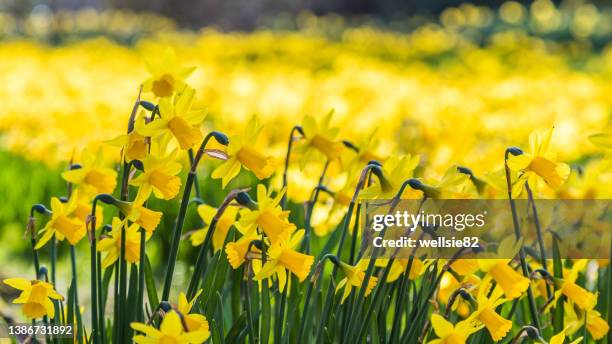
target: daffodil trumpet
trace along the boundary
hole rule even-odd
[[[288,187],[288,180],[287,176],[289,165],[290,158],[292,147],[293,142],[299,138],[295,134],[297,131],[303,138],[304,132],[301,126],[296,125],[291,129],[287,146],[287,152],[285,157],[283,175],[283,183],[282,185],[283,189]],[[287,196],[286,192],[281,199],[280,204],[283,209],[285,208]]]
[[[191,278],[186,296],[189,300],[194,297],[198,289],[200,280],[205,268],[206,255],[209,249],[216,226],[219,220],[227,208],[240,192],[244,192],[243,190],[237,189],[229,192],[221,204],[218,208],[216,213],[209,225],[204,241],[200,247],[194,268],[194,271]]]
[[[189,172],[183,193],[183,196],[177,217],[176,224],[173,231],[173,234],[165,277],[162,295],[162,300],[168,300],[170,292],[175,265],[178,254],[178,248],[181,238],[187,207],[189,203],[191,191],[193,187],[193,183],[197,173],[197,167],[205,152],[205,148],[210,139],[214,137],[217,142],[223,145],[227,145],[229,141],[226,135],[217,131],[212,131],[203,140],[195,156]]]
[[[506,182],[508,197],[512,215],[514,229],[516,240],[520,240],[521,236],[520,227],[516,205],[512,196],[512,185],[510,169],[508,165],[508,160],[510,155],[517,156],[523,154],[523,151],[516,147],[508,147],[504,154],[504,165]],[[530,283],[527,289],[528,296],[529,307],[533,323],[537,329],[540,329],[540,324],[537,312],[537,308],[531,285]],[[528,278],[529,272],[526,261],[523,247],[521,245],[519,252],[519,256],[524,277]]]

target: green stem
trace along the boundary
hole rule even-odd
[[[97,280],[98,274],[97,270],[98,266],[97,259],[96,236],[95,232],[96,224],[96,200],[94,199],[92,206],[92,214],[90,220],[90,231],[89,235],[90,243],[90,247],[91,281],[90,279],[91,287],[92,313],[92,331],[91,336],[93,340],[93,344],[97,344],[99,341],[99,333],[100,329],[99,324],[98,315],[98,284]]]
[[[182,232],[186,214],[187,207],[189,203],[190,194],[193,187],[193,183],[196,175],[197,166],[204,153],[205,148],[210,139],[213,137],[221,144],[227,145],[228,141],[227,137],[221,133],[213,131],[206,136],[203,141],[195,156],[189,172],[183,193],[182,199],[177,217],[176,224],[173,231],[173,235],[165,277],[162,298],[163,301],[168,301],[169,296],[172,283],[173,275],[178,253],[179,244],[181,240]]]
[[[144,321],[144,311],[143,306],[145,283],[145,271],[144,273],[145,265],[145,260],[146,254],[145,250],[146,244],[146,232],[143,228],[140,231],[140,256],[138,278],[138,289],[136,319],[137,321],[142,322]]]
[[[510,169],[507,163],[508,155],[515,152],[511,147],[505,151],[505,157],[504,161],[506,181],[508,193],[508,197],[511,210],[515,234],[517,241],[521,238],[520,226],[515,203],[512,194],[512,187]],[[536,328],[540,331],[540,325],[536,306],[531,285],[530,283],[527,290],[528,293],[529,307],[533,323]],[[529,278],[529,273],[525,257],[524,249],[523,250],[522,244],[519,253],[522,270],[524,277]]]
[[[286,188],[288,187],[288,180],[287,176],[291,152],[292,148],[292,144],[294,140],[294,134],[297,130],[303,137],[303,131],[301,127],[296,125],[291,129],[288,142],[288,146],[287,152],[285,157],[283,177],[283,183],[282,185],[285,190],[285,192],[280,202],[281,207],[284,209],[286,204],[287,196]]]
[[[528,198],[531,205],[536,231],[540,253],[540,261],[544,270],[548,271],[547,260],[546,253],[544,245],[543,235],[535,202],[531,188],[529,186],[528,182],[525,182],[525,187],[528,194]],[[546,298],[548,299],[552,294],[551,286],[546,282],[546,289],[547,293]]]
[[[311,225],[312,214],[320,193],[320,190],[323,185],[323,181],[329,166],[330,160],[327,160],[318,181],[317,185],[314,190],[314,194],[311,200],[309,200],[304,227],[305,231],[301,246],[303,251],[308,254],[310,253],[311,245],[311,234],[312,230]]]
[[[83,339],[83,326],[78,295],[77,279],[76,260],[76,256],[75,247],[72,245],[70,245],[70,250],[72,273],[72,280],[74,300],[74,313],[76,317],[77,325],[76,333],[77,337],[77,343],[81,344]]]

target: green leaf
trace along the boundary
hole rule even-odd
[[[145,282],[150,306],[154,309],[159,305],[159,301],[157,292],[150,262],[148,256],[147,256],[145,260],[145,265],[144,269],[145,275]]]

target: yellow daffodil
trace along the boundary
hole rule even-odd
[[[316,152],[321,153],[326,159],[331,160],[339,159],[343,149],[343,144],[337,138],[340,129],[331,126],[331,121],[334,111],[330,111],[318,124],[313,116],[305,116],[302,122],[302,127],[304,135],[303,141],[297,150],[302,154],[300,164],[303,168],[307,162],[316,160]]]
[[[179,295],[177,309],[183,316],[188,332],[199,331],[204,331],[210,334],[209,329],[209,324],[205,316],[198,314],[190,314],[192,308],[195,302],[198,298],[202,292],[201,288],[192,299],[188,300],[185,294],[182,291]]]
[[[387,282],[392,282],[398,279],[406,270],[408,266],[409,260],[408,258],[400,258],[394,260],[392,264],[391,268],[387,277]],[[412,264],[408,277],[411,280],[415,280],[424,273],[426,268],[429,264],[424,262],[418,258],[414,258]],[[376,260],[376,266],[381,267],[386,267],[388,263],[388,259],[380,258]]]
[[[235,223],[239,208],[232,206],[228,206],[225,210],[217,222],[212,238],[212,244],[215,252],[221,249],[223,246],[231,226]],[[204,241],[210,224],[218,210],[215,208],[205,204],[198,205],[197,212],[206,225],[204,228],[195,231],[191,234],[190,239],[193,246],[200,246]]]
[[[463,199],[472,198],[470,192],[466,190],[466,186],[470,184],[470,176],[459,171],[456,166],[452,166],[446,170],[441,179],[427,179],[414,186],[420,193],[418,197],[426,196],[433,199]],[[413,193],[412,198],[416,198]],[[410,191],[409,194],[414,192]]]
[[[565,331],[568,335],[572,335],[581,329],[585,324],[585,315],[586,317],[586,329],[593,338],[595,340],[601,340],[609,331],[609,326],[607,320],[602,318],[600,313],[594,309],[582,311],[577,307],[575,303],[570,300],[570,301],[563,303],[564,311],[564,322],[568,325]]]
[[[140,344],[167,344],[171,343],[180,344],[198,344],[202,343],[208,339],[211,333],[207,330],[201,329],[193,331],[185,331],[180,315],[175,311],[171,309],[164,317],[159,329],[143,323],[132,322],[131,326],[134,330],[144,334],[134,336],[134,342]]]
[[[474,313],[474,317],[486,327],[493,340],[496,342],[505,337],[512,327],[512,321],[505,319],[496,312],[495,308],[508,300],[502,298],[503,292],[500,288],[494,287],[489,297],[488,295],[490,282],[490,277],[488,276],[483,280],[482,285],[479,289],[477,299],[478,306],[477,309]]]
[[[106,268],[113,264],[120,257],[121,247],[121,230],[127,225],[125,221],[118,218],[114,217],[112,221],[112,230],[107,236],[100,240],[97,249],[101,252],[106,252],[106,256],[102,262],[102,267]],[[125,229],[125,260],[131,263],[138,263],[140,260],[140,239],[139,224],[134,223]]]
[[[109,194],[113,193],[116,185],[117,172],[110,168],[104,166],[104,161],[102,151],[100,148],[94,153],[87,149],[83,151],[81,159],[81,167],[79,168],[63,172],[62,177],[67,181],[76,185],[83,187],[86,193],[92,195],[104,193]]]
[[[567,164],[556,161],[556,155],[549,151],[549,145],[553,133],[554,127],[547,130],[532,132],[529,137],[529,141],[530,151],[516,156],[510,155],[508,159],[508,165],[511,170],[523,172],[515,183],[513,189],[513,195],[519,195],[526,181],[532,187],[536,187],[537,177],[542,178],[547,185],[554,189],[559,188],[569,175],[570,169]]]
[[[430,344],[465,344],[470,335],[480,330],[484,326],[476,322],[471,318],[461,321],[454,325],[439,314],[433,313],[430,319],[433,330],[438,338],[427,342]]]
[[[88,219],[91,215],[92,207],[92,199],[84,193],[80,193],[78,189],[72,193],[71,197],[76,200],[77,205],[72,213],[74,217],[80,220],[84,223],[87,223]],[[103,207],[98,206],[96,209],[96,218],[99,220],[95,222],[97,228],[103,225],[104,212]]]
[[[227,244],[225,249],[228,260],[233,269],[237,269],[245,262],[247,253],[250,245],[251,252],[261,252],[255,246],[251,245],[251,241],[260,239],[256,232],[250,231],[249,233],[245,233],[241,238],[234,242],[230,242]]]
[[[147,200],[152,192],[156,198],[168,200],[173,199],[179,193],[181,185],[181,179],[176,175],[181,171],[182,166],[179,162],[175,161],[177,151],[174,152],[164,157],[159,157],[152,155],[148,155],[142,160],[144,171],[134,179],[130,180],[130,185],[139,186],[137,200]]]
[[[233,178],[237,176],[242,167],[253,172],[258,179],[264,179],[270,177],[274,171],[274,159],[260,152],[262,151],[256,148],[255,144],[261,131],[262,127],[256,117],[252,117],[250,121],[248,122],[244,131],[241,135],[236,135],[231,137],[226,150],[229,158],[214,170],[211,177],[215,179],[222,179],[222,187],[224,188]]]
[[[156,228],[160,222],[163,213],[161,212],[154,211],[145,207],[140,203],[142,200],[138,202],[128,203],[122,203],[118,204],[118,206],[122,212],[126,216],[128,220],[137,224],[141,227],[145,229],[148,233],[152,233]]]
[[[404,182],[412,176],[415,169],[418,165],[420,160],[420,156],[405,155],[400,157],[391,157],[382,165],[383,174],[384,178],[388,181],[388,185],[382,185],[374,177],[375,183],[361,191],[359,197],[361,199],[389,199],[395,196]]]
[[[572,268],[566,273],[564,273],[564,279],[556,279],[555,282],[557,289],[554,295],[554,302],[550,302],[554,305],[561,295],[564,295],[583,310],[590,310],[594,308],[597,302],[597,295],[588,291],[586,289],[575,283],[576,280],[580,271],[584,269],[588,260],[582,259],[574,262]]]
[[[78,191],[75,192],[69,201],[64,204],[58,198],[54,197],[51,200],[51,206],[52,214],[51,218],[40,232],[43,234],[38,241],[34,249],[39,249],[42,247],[55,235],[56,239],[60,241],[67,239],[72,246],[76,244],[86,235],[86,227],[84,222],[74,216],[74,212],[77,207]]]
[[[551,337],[549,344],[564,344],[565,342],[566,336],[566,332],[568,328],[567,326],[566,328],[562,330],[558,333]],[[576,344],[582,341],[582,337],[580,337],[569,343],[572,344]]]
[[[529,286],[529,279],[525,277],[520,273],[515,270],[508,265],[513,260],[510,258],[503,259],[479,259],[478,262],[481,270],[488,273],[497,283],[502,290],[507,299],[514,299],[521,296],[525,292]],[[521,241],[516,242],[512,236],[509,236],[500,243],[496,257],[510,257],[515,257],[520,249]]]
[[[155,137],[162,135],[170,135],[176,139],[181,149],[187,149],[192,148],[201,142],[203,137],[200,128],[201,123],[206,115],[205,111],[191,109],[195,95],[195,89],[186,86],[171,99],[164,98],[160,100],[159,105],[160,118],[157,117],[152,121],[140,129],[136,128],[137,132],[144,136]]]
[[[3,283],[21,291],[19,297],[12,301],[15,304],[21,304],[23,313],[27,317],[31,319],[40,318],[47,315],[50,318],[54,318],[55,314],[55,308],[52,300],[63,300],[63,297],[55,291],[52,284],[46,282],[35,280],[31,281],[21,278],[11,278],[3,280]]]
[[[377,161],[383,163],[386,159],[386,157],[379,153],[380,140],[378,138],[378,130],[374,129],[369,135],[366,135],[356,142],[355,147],[353,147],[357,150],[347,149],[347,154],[342,154],[342,165],[351,168],[361,168],[371,161]]]
[[[166,48],[161,57],[156,60],[144,60],[148,71],[152,76],[143,83],[143,90],[147,92],[151,92],[157,97],[169,97],[177,90],[182,88],[185,86],[184,79],[188,77],[196,68],[194,67],[184,67],[179,65],[174,50],[170,48]]]
[[[283,291],[287,278],[285,269],[297,276],[300,282],[304,281],[309,274],[314,260],[314,256],[301,253],[294,249],[301,243],[304,234],[304,230],[299,230],[293,234],[291,238],[285,242],[277,242],[271,245],[267,252],[267,260],[259,272],[255,276],[254,280],[260,280],[269,277],[276,272],[279,280],[279,288]]]
[[[263,184],[257,184],[257,209],[246,209],[241,213],[241,217],[239,221],[240,226],[247,232],[255,231],[258,227],[264,232],[271,243],[286,240],[291,233],[295,231],[296,226],[288,221],[289,211],[283,211],[279,204],[285,190],[278,193],[275,198],[271,197],[271,191],[267,191]]]
[[[120,135],[106,142],[110,145],[120,147],[122,148],[122,153],[125,158],[124,161],[141,160],[147,155],[148,147],[145,137],[138,133],[139,132],[135,129],[127,134]],[[144,126],[144,114],[141,113],[135,120],[135,128],[140,128]]]
[[[344,262],[340,262],[340,266],[345,276],[338,284],[336,287],[336,292],[343,288],[344,290],[341,300],[342,304],[349,295],[354,287],[358,290],[361,288],[365,277],[365,270],[368,265],[368,260],[360,260],[354,267]],[[377,281],[377,277],[371,276],[367,285],[364,296],[367,297],[376,285]]]

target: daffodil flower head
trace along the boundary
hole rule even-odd
[[[110,233],[100,240],[97,249],[101,252],[106,252],[106,256],[102,262],[102,267],[106,268],[112,265],[119,258],[121,250],[121,232],[124,227],[125,229],[125,260],[131,263],[138,263],[140,260],[140,236],[139,225],[135,223],[127,226],[127,221],[114,217],[112,220],[112,228]],[[149,233],[146,237],[150,237]]]
[[[257,209],[246,209],[241,213],[241,217],[239,221],[241,227],[248,232],[255,231],[258,227],[264,232],[271,243],[287,240],[290,234],[296,230],[296,226],[288,221],[289,211],[283,211],[279,204],[285,190],[283,190],[274,197],[272,197],[271,190],[268,192],[263,184],[257,184]]]
[[[210,337],[210,333],[208,330],[200,329],[192,331],[186,331],[183,326],[180,315],[175,310],[171,310],[166,313],[162,321],[159,329],[149,325],[142,323],[135,322],[131,323],[132,329],[144,334],[134,336],[134,342],[140,344],[166,344],[170,343],[191,344],[199,344],[204,342]]]
[[[515,270],[508,265],[511,261],[518,253],[522,244],[522,240],[515,240],[514,236],[507,236],[500,244],[496,253],[487,259],[479,259],[478,262],[481,270],[487,272],[497,283],[502,290],[508,300],[514,299],[521,296],[525,292],[529,286],[529,279],[525,277],[520,273]],[[502,259],[496,259],[491,257],[505,257]],[[482,255],[486,258],[486,253]]]
[[[192,299],[188,300],[186,296],[183,292],[180,293],[178,299],[177,309],[183,316],[188,332],[197,331],[204,331],[209,332],[209,324],[205,316],[198,314],[190,314],[191,311],[196,301],[202,292],[201,288]]]
[[[477,309],[474,313],[475,318],[485,326],[495,343],[505,337],[512,327],[512,322],[502,317],[495,311],[496,307],[507,301],[506,299],[502,298],[503,294],[502,290],[496,286],[491,286],[491,277],[487,275],[480,284],[482,284],[478,291],[477,301],[478,305]],[[489,288],[493,288],[492,292]]]
[[[345,276],[338,284],[336,287],[336,292],[343,288],[344,290],[341,300],[342,304],[349,295],[353,288],[361,288],[362,285],[365,278],[365,270],[368,264],[368,260],[361,260],[354,266],[340,261],[339,264],[341,269]],[[364,296],[368,296],[376,285],[377,283],[377,277],[371,276],[367,285]]]
[[[130,185],[139,186],[138,193],[136,198],[140,200],[147,200],[152,192],[156,198],[168,200],[173,199],[179,193],[181,185],[181,179],[176,175],[181,171],[182,165],[176,159],[178,151],[176,150],[166,156],[161,156],[149,155],[142,160],[144,171],[135,178],[130,181]]]
[[[310,161],[317,160],[316,155],[321,154],[329,160],[339,159],[343,149],[343,145],[337,138],[339,132],[339,128],[330,126],[333,114],[333,109],[317,123],[315,119],[311,116],[305,116],[302,122],[302,128],[304,135],[304,139],[302,144],[296,148],[302,155],[300,162],[302,168]]]
[[[258,179],[264,179],[269,177],[274,173],[275,162],[273,158],[266,155],[256,148],[255,144],[261,131],[262,127],[257,118],[254,115],[248,122],[244,131],[241,135],[236,135],[231,137],[226,150],[229,158],[214,170],[211,177],[215,179],[222,179],[222,186],[224,189],[230,181],[239,174],[241,167],[253,172]]]
[[[114,203],[127,218],[128,220],[137,224],[141,227],[145,229],[148,233],[152,233],[157,227],[160,222],[163,213],[161,212],[154,211],[143,206],[143,200],[136,199],[134,202],[129,202],[115,201]]]
[[[269,277],[276,271],[279,279],[279,286],[283,291],[287,277],[285,273],[285,269],[297,276],[299,281],[303,282],[310,273],[311,268],[314,261],[314,256],[309,255],[298,252],[295,248],[300,244],[304,235],[304,230],[297,230],[287,242],[277,242],[271,245],[267,252],[267,259],[261,270],[255,276],[254,280],[260,280]],[[279,272],[279,267],[281,268]]]
[[[212,243],[214,251],[216,252],[222,248],[229,231],[236,221],[239,208],[234,206],[228,206],[218,220],[216,224],[212,238]],[[206,225],[204,228],[195,231],[190,235],[190,239],[193,246],[198,246],[202,244],[210,227],[210,224],[217,213],[218,209],[206,204],[202,204],[198,206],[197,211],[200,217]]]
[[[558,333],[551,337],[550,341],[549,339],[549,344],[563,344],[565,343],[566,335],[567,330],[568,332],[569,326],[567,326],[562,330]],[[576,344],[582,341],[583,337],[580,337],[569,343],[572,344]]]
[[[554,281],[556,288],[554,295],[554,302],[550,302],[555,304],[558,299],[563,295],[564,295],[583,310],[588,311],[594,309],[597,303],[597,295],[589,291],[575,283],[576,280],[580,271],[584,269],[588,261],[585,259],[575,260],[572,267],[567,273],[564,273],[564,279],[555,279]]]
[[[434,332],[438,338],[428,342],[431,344],[465,344],[470,335],[480,330],[484,326],[473,319],[473,317],[463,320],[454,325],[439,314],[433,313],[430,319]]]
[[[183,88],[185,84],[184,80],[197,68],[193,67],[184,67],[179,65],[174,49],[167,47],[158,59],[145,59],[145,64],[148,71],[152,76],[143,83],[143,90],[146,92],[151,92],[157,97],[163,98],[172,96],[176,90]]]
[[[568,177],[570,173],[570,168],[567,164],[556,161],[556,155],[548,150],[554,129],[552,126],[549,130],[535,131],[530,134],[529,141],[530,151],[522,154],[509,156],[507,162],[508,167],[512,170],[522,172],[519,178],[514,184],[512,192],[513,196],[517,197],[521,192],[526,182],[532,187],[535,187],[539,176],[547,185],[553,189],[559,188]]]
[[[40,318],[47,315],[50,319],[55,317],[55,308],[52,300],[63,300],[63,297],[55,291],[53,286],[49,283],[37,280],[29,281],[22,278],[10,278],[4,280],[3,283],[16,289],[21,291],[19,297],[12,302],[15,304],[21,304],[23,313],[27,317],[31,319]]]
[[[117,172],[111,168],[105,167],[102,149],[99,149],[95,152],[88,149],[84,149],[81,158],[81,164],[80,168],[72,169],[62,173],[62,177],[67,181],[83,188],[88,195],[105,194],[110,194],[114,191],[116,184]]]
[[[253,245],[250,244],[255,240],[259,240],[260,236],[255,231],[251,230],[247,231],[243,230],[239,224],[236,226],[243,235],[241,238],[234,242],[230,242],[226,245],[225,250],[228,260],[233,269],[237,269],[245,262],[247,254],[250,248],[251,252],[260,253],[261,251]]]
[[[381,167],[381,173],[377,173],[378,180],[377,180],[371,185],[360,192],[359,199],[389,199],[394,197],[399,190],[403,182],[412,176],[414,171],[420,162],[420,155],[405,155],[400,157],[394,156],[389,158]]]
[[[147,143],[145,137],[138,132],[139,131],[135,129],[127,134],[120,135],[110,140],[106,141],[109,145],[121,147],[124,161],[141,160],[147,155]],[[141,112],[139,116],[135,119],[135,128],[141,129],[144,125],[144,112]]]
[[[39,249],[42,247],[55,235],[56,239],[60,241],[67,239],[72,246],[76,244],[86,235],[86,227],[85,223],[76,217],[73,214],[77,207],[78,193],[76,189],[73,195],[67,203],[64,203],[54,196],[51,200],[51,206],[52,214],[51,218],[40,232],[40,233],[44,233],[35,246],[35,249]]]
[[[202,110],[192,110],[192,106],[195,95],[195,89],[186,86],[172,98],[164,98],[160,100],[159,107],[160,117],[148,123],[144,127],[135,130],[144,136],[155,137],[163,135],[169,135],[175,138],[181,149],[188,149],[193,147],[201,142],[203,138],[200,127],[207,113]]]

